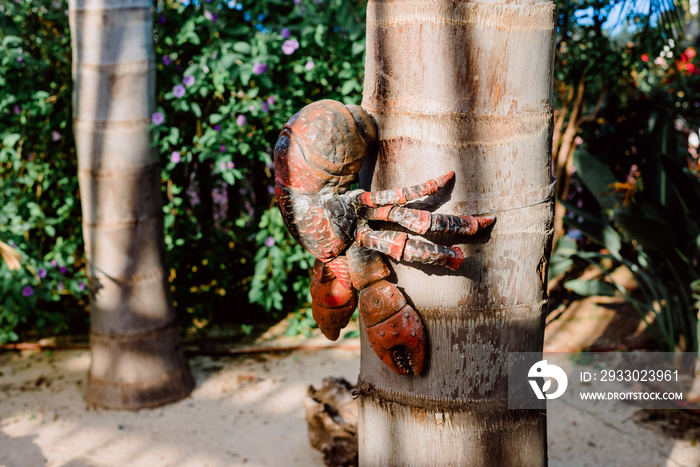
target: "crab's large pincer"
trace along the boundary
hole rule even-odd
[[[311,285],[312,305],[312,311],[314,319],[325,336],[329,339],[335,341],[339,336],[340,330],[347,325],[357,305],[356,291],[352,287],[345,287],[335,276],[326,264],[317,259],[314,266]]]
[[[405,297],[394,285],[385,280],[381,280],[360,291],[359,304],[360,313],[365,327],[369,344],[380,359],[395,372],[402,375],[421,374],[424,365],[426,340],[424,327],[420,318],[414,309],[406,303]]]

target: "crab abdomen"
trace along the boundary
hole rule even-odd
[[[348,198],[339,196],[326,196],[298,193],[277,184],[275,191],[279,208],[286,226],[295,240],[306,250],[322,261],[329,261],[340,255],[353,242],[356,226],[355,214]]]

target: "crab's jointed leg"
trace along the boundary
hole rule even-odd
[[[445,186],[454,176],[454,171],[450,171],[449,173],[435,178],[421,184],[413,186],[380,191],[375,191],[363,192],[356,197],[356,201],[359,205],[371,207],[376,207],[388,205],[404,204],[410,201],[418,199],[424,196],[430,195],[435,193]]]
[[[493,218],[433,213],[424,210],[412,209],[399,206],[389,205],[376,208],[364,208],[359,211],[360,215],[368,220],[378,220],[394,222],[414,232],[421,234],[428,232],[442,232],[463,235],[472,235],[495,222]]]
[[[419,262],[427,264],[441,265],[454,270],[459,269],[464,259],[463,253],[459,247],[448,247],[435,244],[425,240],[408,238],[406,233],[394,231],[375,231],[367,227],[362,227],[357,230],[357,244],[369,249],[377,251],[392,257],[398,261]]]

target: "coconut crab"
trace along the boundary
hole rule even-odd
[[[462,235],[471,235],[493,223],[494,218],[434,213],[402,206],[409,202],[437,192],[455,176],[453,171],[418,185],[381,191],[350,190],[367,156],[377,148],[378,132],[373,118],[360,107],[323,99],[304,107],[284,125],[274,150],[275,166],[275,193],[286,227],[301,246],[316,257],[311,286],[313,316],[326,337],[335,341],[357,307],[370,345],[380,359],[399,375],[421,374],[425,362],[426,346],[425,330],[420,317],[395,285],[386,280],[390,273],[380,253],[401,261],[441,265],[454,270],[460,267],[464,258],[460,248],[438,245],[422,239],[410,238],[406,232],[372,230],[367,222],[373,220],[394,222],[415,233],[446,232]]]

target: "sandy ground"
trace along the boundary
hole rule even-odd
[[[83,397],[90,357],[87,351],[0,353],[0,466],[14,467],[51,466],[77,467],[152,466],[323,466],[321,455],[309,446],[302,402],[309,384],[319,387],[324,376],[342,376],[354,383],[359,371],[359,339],[348,339],[339,342],[344,348],[224,358],[197,357],[189,360],[198,385],[189,398],[163,408],[133,412],[100,411],[87,406]],[[656,426],[636,423],[635,408],[621,407],[600,414],[578,409],[550,411],[548,420],[550,466],[700,466],[700,447],[692,439],[682,440],[666,436]],[[305,343],[326,344],[317,335]],[[557,345],[557,339],[550,338],[548,346]]]

